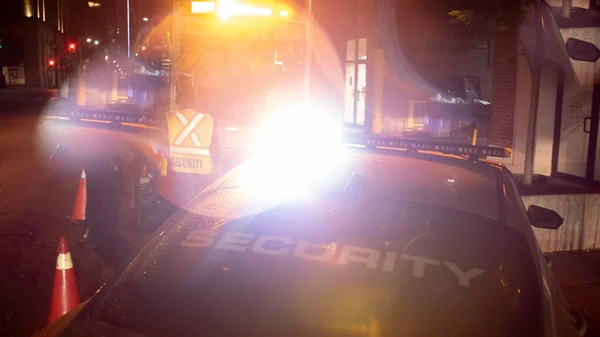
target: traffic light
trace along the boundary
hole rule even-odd
[[[48,61],[48,65],[51,67],[53,67],[55,65],[55,61],[51,59],[51,60]]]
[[[76,44],[74,43],[70,43],[68,47],[70,53],[71,51],[71,53],[75,52],[76,48]]]

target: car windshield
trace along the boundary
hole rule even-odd
[[[189,212],[181,212],[174,217],[161,235],[146,247],[79,324],[73,324],[67,336],[82,336],[98,332],[98,328],[129,331],[118,336],[134,333],[149,336],[410,336],[534,336],[538,334],[540,305],[534,265],[525,243],[516,231],[487,217],[435,205],[359,195],[326,195],[308,200],[285,203],[253,216],[230,217],[226,222]]]

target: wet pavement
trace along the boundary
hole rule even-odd
[[[114,266],[105,257],[78,243],[83,228],[75,226],[65,218],[71,213],[82,166],[76,162],[53,163],[49,161],[43,138],[36,132],[38,125],[46,122],[36,120],[40,110],[32,109],[22,110],[0,111],[0,227],[0,336],[29,336],[46,324],[55,267],[57,244],[60,236],[66,236],[71,249],[81,299],[89,298],[114,271]],[[552,269],[571,303],[584,313],[589,323],[590,336],[600,336],[600,252],[585,252],[587,253],[551,254]],[[140,247],[151,233],[151,228],[140,235],[139,226],[123,227],[120,234],[130,240],[130,246]]]
[[[588,324],[588,336],[596,337],[600,335],[600,251],[589,251],[587,252],[559,253],[549,254],[552,264],[552,270],[565,295],[571,304],[576,308],[580,310],[585,317]]]
[[[46,324],[52,285],[55,269],[57,245],[60,236],[66,236],[71,249],[81,298],[89,298],[112,273],[112,268],[103,262],[90,250],[77,244],[82,229],[74,226],[64,217],[71,213],[78,182],[81,171],[77,165],[51,165],[47,157],[40,151],[36,133],[38,109],[0,111],[0,114],[0,214],[0,336],[28,336]]]

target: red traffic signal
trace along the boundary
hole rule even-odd
[[[70,52],[74,52],[76,48],[76,44],[74,43],[70,43],[68,48]]]

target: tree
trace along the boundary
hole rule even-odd
[[[466,26],[485,27],[491,31],[496,32],[506,30],[512,27],[516,27],[522,19],[526,11],[527,5],[537,2],[534,0],[465,0],[462,9],[457,9],[453,10],[448,13],[452,18],[451,23],[460,23]]]

